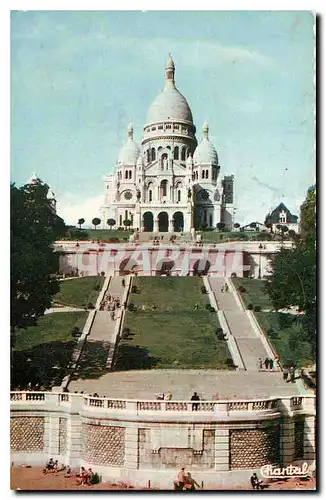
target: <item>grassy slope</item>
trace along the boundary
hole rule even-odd
[[[66,367],[70,359],[75,343],[71,336],[71,331],[73,327],[83,328],[88,314],[87,312],[65,312],[63,313],[54,313],[45,315],[38,320],[38,325],[30,327],[24,330],[17,330],[15,347],[13,351],[12,362],[12,371],[11,376],[13,384],[25,387],[30,380],[32,383],[51,384],[57,378],[56,383],[59,383],[65,372]]]
[[[262,328],[271,342],[275,350],[280,357],[281,363],[285,366],[293,365],[302,366],[314,361],[311,346],[306,340],[302,340],[302,336],[303,328],[301,324],[301,317],[289,314],[273,312],[268,313],[260,312],[255,314]]]
[[[140,307],[144,304],[150,306],[154,304],[158,308],[154,311],[127,312],[124,326],[131,329],[134,336],[131,340],[123,341],[119,347],[115,369],[148,368],[152,367],[161,368],[213,368],[226,369],[225,360],[231,357],[225,342],[221,341],[216,341],[215,330],[219,326],[216,314],[207,312],[204,308],[209,298],[201,293],[202,280],[198,278],[188,278],[184,277],[176,278],[144,278],[138,278],[133,282],[140,291],[140,294],[131,294],[129,301]],[[197,302],[199,308],[198,312],[192,309]]]
[[[60,284],[60,292],[53,297],[53,302],[69,306],[80,307],[85,307],[89,301],[94,305],[104,283],[105,277],[99,276],[91,276],[62,281]],[[97,292],[94,288],[97,284],[100,288]]]
[[[263,290],[264,285],[265,281],[261,280],[246,278],[231,278],[237,290],[242,285],[246,290],[246,292],[241,294],[243,300],[246,306],[251,303],[251,304],[261,306],[262,309],[272,309],[272,304],[269,297]]]

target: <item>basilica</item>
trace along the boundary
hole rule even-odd
[[[233,228],[234,203],[233,196],[234,179],[233,175],[221,177],[217,151],[209,138],[209,126],[206,121],[202,128],[202,137],[198,145],[196,137],[196,131],[191,110],[186,99],[178,90],[175,83],[175,63],[170,57],[165,68],[165,87],[149,108],[140,146],[135,142],[133,136],[133,128],[131,124],[127,127],[127,141],[121,150],[113,173],[104,177],[105,191],[103,202],[100,210],[102,222],[106,224],[108,219],[114,219],[116,227],[123,227],[127,221],[132,228],[142,231],[167,232],[190,232],[196,229],[215,228],[220,222],[227,231]]]

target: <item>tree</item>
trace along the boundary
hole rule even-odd
[[[50,307],[53,295],[59,291],[58,282],[54,275],[58,272],[59,264],[58,254],[53,249],[53,242],[65,234],[66,228],[63,220],[56,214],[47,198],[49,187],[38,179],[34,184],[28,184],[19,188],[11,184],[11,225],[10,229],[11,243],[11,315],[10,320],[13,345],[15,329],[23,328],[36,323],[38,318],[43,315],[45,310]]]
[[[107,219],[107,225],[111,227],[110,228],[112,231],[112,227],[116,225],[116,221],[112,218],[108,218],[110,219]]]
[[[256,222],[252,222],[250,225],[250,228],[255,228],[256,230],[257,226],[257,223]]]
[[[82,218],[78,219],[79,230],[80,228],[81,230],[81,226],[85,223],[85,219],[83,218]]]
[[[123,225],[127,228],[131,226],[132,225],[132,221],[128,219],[126,219],[123,221]]]
[[[97,218],[93,218],[92,221],[92,225],[93,223],[95,230],[96,228],[101,222],[101,220],[100,219],[96,217]]]
[[[276,253],[271,261],[272,274],[268,277],[265,285],[265,289],[270,297],[275,309],[296,307],[305,314],[299,317],[302,322],[301,335],[300,340],[307,341],[312,345],[315,354],[316,348],[316,271],[315,208],[315,201],[308,190],[307,198],[303,204],[303,222],[300,229],[304,232],[296,239],[294,248],[288,249],[282,249]]]
[[[221,222],[220,222],[216,224],[216,228],[220,231],[224,231],[223,230],[225,227],[225,223]]]
[[[300,208],[300,232],[302,240],[305,244],[310,245],[315,245],[316,237],[316,187],[312,186],[308,190],[306,198]]]
[[[239,223],[235,223],[234,225],[234,229],[235,227],[236,229],[240,228],[240,224]]]

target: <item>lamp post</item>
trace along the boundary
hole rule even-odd
[[[263,247],[261,243],[259,246],[259,268],[258,279],[261,279],[261,252]]]

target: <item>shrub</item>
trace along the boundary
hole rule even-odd
[[[205,307],[206,310],[211,311],[211,305],[210,304],[206,304]]]
[[[236,278],[237,276],[237,275],[234,271],[231,275],[231,278]]]
[[[201,287],[201,290],[202,294],[206,294],[207,292],[206,288],[203,284]]]
[[[231,358],[227,358],[226,360],[226,364],[228,367],[229,368],[234,368],[235,366],[233,360]]]
[[[128,310],[131,311],[135,311],[136,309],[134,303],[129,303],[128,306]]]
[[[223,329],[219,327],[218,329],[217,327],[216,334],[217,335],[220,333],[224,334],[223,333]]]
[[[212,306],[210,306],[210,312],[215,313],[216,311],[214,307]]]
[[[87,302],[87,309],[94,309],[94,307],[93,303],[89,302],[88,304]]]
[[[78,327],[73,327],[71,331],[71,335],[74,336],[79,336],[81,332],[80,331]]]
[[[253,310],[254,308],[253,304],[251,302],[249,305],[248,303],[247,309],[249,310]]]
[[[137,286],[136,285],[132,285],[131,289],[131,293],[137,293],[138,289],[137,291]]]
[[[103,271],[99,274],[101,274],[101,276],[105,276],[105,272]]]
[[[255,305],[254,308],[255,313],[256,312],[260,312],[261,310],[261,306],[259,305]]]
[[[99,291],[101,287],[99,286],[101,285],[95,285],[94,289],[95,291]]]
[[[238,289],[239,292],[241,293],[245,293],[246,291],[246,289],[242,286],[241,285]]]
[[[111,243],[117,243],[121,240],[117,237],[114,237],[110,236],[108,239],[108,242]]]

